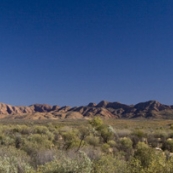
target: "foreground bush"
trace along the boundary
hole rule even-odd
[[[3,157],[0,157],[0,172],[3,173],[34,173],[34,171],[32,167],[30,165],[19,158],[13,156],[9,157],[5,157],[7,156]]]
[[[69,158],[71,157],[65,156],[62,152],[59,158],[55,158],[52,162],[49,162],[44,165],[38,167],[37,172],[40,173],[71,173],[69,172],[78,173],[91,173],[92,167],[92,163],[90,159],[88,157],[84,152],[80,152],[73,158]]]

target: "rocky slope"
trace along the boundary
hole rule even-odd
[[[89,103],[87,106],[73,107],[72,108],[68,106],[60,107],[56,105],[54,106],[49,105],[45,104],[36,104],[28,106],[14,106],[2,103],[0,103],[0,118],[13,119],[67,119],[80,119],[87,118],[99,115],[100,116],[107,118],[162,118],[173,118],[173,106],[165,105],[160,103],[156,101],[152,101],[142,102],[135,105],[128,105],[117,102],[112,102],[102,101],[97,104],[93,103]]]

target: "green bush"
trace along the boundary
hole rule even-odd
[[[101,126],[103,125],[103,120],[99,117],[97,116],[95,117],[91,120],[89,122],[93,127],[97,129]]]
[[[47,134],[48,130],[49,131],[47,127],[45,126],[39,125],[41,126],[35,125],[33,129],[33,133],[43,134]]]
[[[133,144],[131,139],[126,137],[120,139],[120,143],[118,148],[122,151],[123,151],[126,159],[128,160],[131,156],[133,151],[132,144]]]
[[[100,158],[93,161],[93,166],[92,173],[126,173],[127,171],[127,165],[123,158],[119,157],[121,156],[114,157],[111,155],[107,155],[100,157]]]
[[[168,139],[168,140],[164,142],[162,148],[164,149],[162,150],[167,150],[171,152],[173,152],[173,140],[172,139]]]
[[[100,141],[99,137],[98,137],[91,135],[85,138],[87,139],[85,140],[87,143],[95,148],[97,146],[99,146],[99,141]]]
[[[12,147],[1,147],[0,150],[0,172],[5,173],[30,173],[34,171],[30,164],[30,159],[25,152],[21,150],[17,150],[16,148]]]
[[[66,150],[68,150],[74,147],[78,147],[80,145],[80,141],[78,137],[77,139],[77,133],[76,135],[75,131],[68,131],[70,132],[66,132],[62,133],[63,141],[64,139],[64,144],[63,148]]]
[[[146,144],[142,142],[139,142],[137,145],[137,149],[134,154],[134,157],[140,161],[142,167],[144,168],[149,166],[152,161],[154,154],[154,149],[151,148]]]
[[[70,158],[66,156],[62,153],[61,152],[60,159],[56,159],[51,162],[49,162],[44,165],[38,167],[37,172],[42,173],[71,173],[69,172],[78,173],[91,173],[92,167],[92,163],[90,159],[88,157],[84,152],[80,152],[76,154],[78,155],[74,155],[73,158]]]
[[[34,171],[31,166],[27,163],[24,162],[18,158],[17,158],[13,156],[11,157],[0,157],[0,172],[5,173],[29,173],[34,172]]]

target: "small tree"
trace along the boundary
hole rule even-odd
[[[86,138],[90,133],[90,131],[89,127],[81,127],[79,131],[80,131],[80,138],[79,136],[80,140],[80,143],[78,147],[77,151],[79,151],[82,145],[82,144]]]

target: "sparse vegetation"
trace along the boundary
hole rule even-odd
[[[104,119],[104,122],[100,117],[96,117],[89,120],[77,120],[55,121],[48,120],[46,121],[22,121],[17,120],[1,121],[0,124],[0,172],[7,173],[67,173],[71,172],[76,173],[117,173],[115,172],[122,173],[171,173],[173,166],[173,158],[172,154],[173,150],[173,120],[116,120]]]

